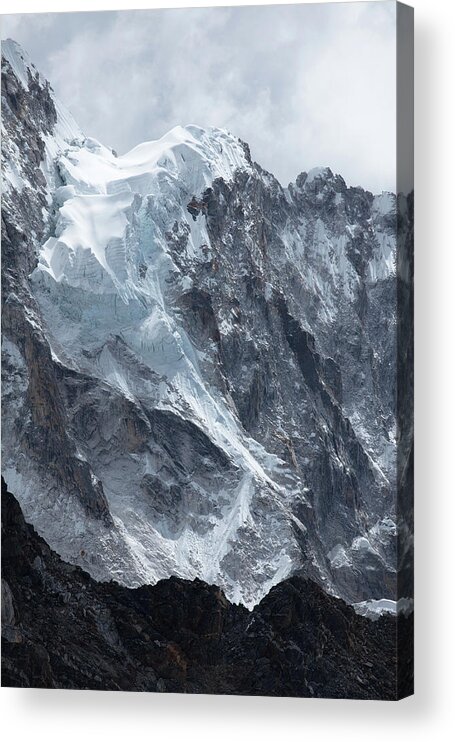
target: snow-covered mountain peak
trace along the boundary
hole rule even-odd
[[[28,146],[37,153],[32,161],[41,162],[41,167],[46,183],[40,183],[40,190],[50,192],[57,184],[55,165],[55,158],[72,143],[82,141],[84,135],[72,116],[55,94],[49,83],[33,64],[21,46],[10,39],[1,42],[2,58],[2,106],[2,151],[4,165],[2,169],[4,192],[13,189],[20,191],[26,186],[36,191],[36,184],[31,184],[29,163],[21,156],[20,145],[27,141]]]
[[[361,188],[350,188],[327,167],[304,173],[285,192],[274,177],[252,162],[247,145],[223,129],[178,125],[158,140],[143,142],[122,156],[81,132],[44,80],[28,73],[28,61],[10,44],[5,62],[3,168],[10,187],[5,196],[4,285],[4,408],[3,465],[8,484],[17,493],[27,517],[61,555],[82,565],[98,578],[114,578],[130,586],[170,576],[198,577],[222,586],[231,599],[253,605],[276,583],[299,568],[350,601],[389,596],[393,582],[393,534],[375,532],[375,524],[390,513],[395,456],[393,378],[395,320],[389,297],[396,245],[388,194],[376,198]]]
[[[240,140],[222,129],[213,128],[205,129],[194,126],[176,126],[158,140],[143,142],[120,157],[93,138],[85,138],[79,147],[77,142],[60,160],[62,178],[68,183],[72,183],[88,193],[107,193],[123,189],[147,195],[154,179],[163,174],[174,180],[182,192],[186,191],[188,198],[210,186],[215,178],[220,177],[230,181],[237,169],[251,169],[251,163]]]
[[[290,184],[290,189],[304,194],[309,197],[313,196],[317,196],[324,192],[334,192],[339,194],[343,194],[349,189],[343,177],[339,174],[335,173],[328,167],[315,167],[306,172],[300,173],[296,179],[295,183]]]
[[[42,84],[46,84],[46,80],[39,72],[31,61],[28,55],[22,47],[17,42],[10,38],[1,41],[1,51],[4,58],[9,64],[16,77],[23,87],[27,90],[29,89],[30,78],[39,80]]]
[[[315,180],[327,180],[333,178],[333,174],[332,170],[328,167],[314,167],[308,171],[305,183],[308,184],[312,183]]]
[[[44,92],[49,99],[45,107],[50,116],[54,115],[52,134],[56,143],[60,145],[84,138],[81,130],[71,114],[58,98],[47,80],[37,69],[23,48],[11,38],[1,41],[2,64],[9,66],[14,77],[24,90],[32,96]],[[12,84],[11,75],[8,82]]]
[[[144,281],[138,281],[139,265],[144,262],[144,247],[138,253],[128,235],[132,231],[135,216],[145,203],[157,203],[153,222],[155,227],[165,232],[171,229],[176,217],[186,223],[188,215],[187,206],[195,198],[200,199],[218,177],[229,183],[237,170],[252,171],[252,165],[245,147],[240,140],[222,129],[204,129],[193,125],[185,127],[177,126],[158,140],[145,142],[121,156],[91,137],[73,141],[72,145],[58,151],[56,159],[60,185],[54,192],[55,229],[41,250],[40,267],[58,281],[64,281],[74,286],[86,285],[91,291],[118,291],[124,300],[133,293],[145,291]],[[208,241],[203,218],[190,220],[188,251],[197,259],[201,246]],[[100,277],[99,282],[93,285],[93,269]]]

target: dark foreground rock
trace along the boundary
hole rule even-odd
[[[2,686],[232,694],[375,699],[396,699],[412,693],[411,666],[406,664],[406,657],[411,657],[411,619],[400,619],[400,626],[390,617],[373,622],[359,616],[346,604],[325,594],[314,582],[296,576],[276,586],[252,612],[227,600],[220,589],[197,580],[190,582],[175,578],[132,590],[113,583],[97,583],[84,571],[61,560],[24,520],[20,507],[2,482]],[[403,645],[397,678],[397,636]]]

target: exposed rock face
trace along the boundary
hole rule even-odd
[[[100,518],[108,524],[111,520],[101,483],[94,479],[86,462],[80,459],[74,441],[68,434],[68,422],[55,367],[38,306],[29,285],[28,277],[37,264],[37,251],[47,235],[50,227],[50,190],[59,182],[53,158],[61,143],[71,132],[70,123],[58,113],[49,83],[43,79],[14,42],[8,41],[2,46],[2,116],[2,173],[5,185],[2,195],[2,323],[4,388],[2,394],[4,404],[3,451],[8,461],[8,449],[20,440],[20,451],[32,462],[38,476],[50,473],[55,484],[78,498],[89,516]]]
[[[116,579],[130,587],[174,576],[219,584],[230,600],[252,607],[278,583],[294,573],[302,574],[350,602],[397,597],[396,458],[397,207],[394,194],[376,195],[351,187],[327,168],[301,174],[287,190],[252,161],[247,145],[223,130],[177,127],[158,142],[143,143],[122,158],[93,139],[85,138],[17,47],[8,41],[3,69],[4,157],[7,188],[3,199],[4,475],[29,520],[63,558],[86,569],[95,579]],[[406,204],[400,217],[405,236],[411,227]]]
[[[114,583],[97,583],[84,571],[61,560],[23,519],[18,503],[2,484],[2,685],[7,686],[265,695],[396,699],[413,691],[406,664],[396,683],[396,618],[384,617],[374,622],[356,615],[352,608],[327,594],[314,583],[302,577],[293,577],[276,586],[250,614],[243,606],[231,605],[219,588],[200,582],[173,578],[131,590]],[[412,639],[411,619],[400,618],[408,640]],[[402,658],[410,660],[411,646],[402,647]]]

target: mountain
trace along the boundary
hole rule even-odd
[[[395,699],[413,691],[407,661],[397,667],[396,638],[408,640],[400,646],[403,661],[412,657],[410,625],[413,617],[381,617],[376,623],[357,615],[351,607],[332,597],[310,580],[294,576],[275,587],[250,614],[245,607],[230,604],[220,589],[197,580],[191,582],[173,577],[151,586],[129,589],[115,583],[96,583],[86,572],[61,560],[24,520],[19,506],[2,481],[2,685],[17,687],[80,688],[143,691],[366,698]]]
[[[351,603],[408,597],[407,586],[397,595],[397,260],[397,221],[403,234],[411,232],[411,203],[387,192],[376,196],[358,187],[350,187],[327,167],[302,173],[287,189],[252,160],[248,145],[223,129],[178,126],[158,141],[144,142],[123,156],[83,134],[17,43],[2,43],[3,191],[2,215],[3,385],[3,473],[27,520],[63,559],[86,570],[95,580],[114,580],[130,588],[175,576],[184,580],[199,579],[222,588],[229,601],[253,608],[277,585],[296,573]]]

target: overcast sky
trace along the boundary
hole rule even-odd
[[[390,1],[313,5],[18,15],[3,16],[1,38],[10,37],[21,43],[85,132],[122,153],[144,140],[158,138],[176,124],[225,127],[249,143],[253,158],[286,185],[302,171],[325,164],[343,175],[348,184],[363,186],[375,192],[395,189],[395,3]]]

